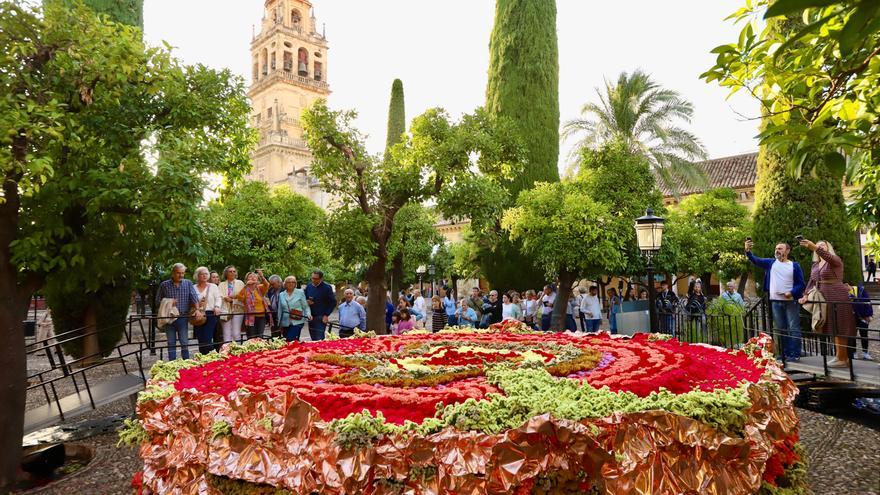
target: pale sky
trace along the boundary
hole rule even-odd
[[[369,135],[368,146],[372,153],[381,153],[385,140],[388,101],[393,78],[401,78],[404,84],[408,120],[432,107],[444,107],[454,116],[471,111],[484,103],[488,63],[488,46],[494,13],[494,0],[313,0],[319,25],[325,24],[329,47],[326,72],[332,92],[330,107],[358,110],[360,130]],[[595,88],[622,72],[642,68],[663,86],[680,92],[695,105],[695,119],[690,129],[702,139],[712,159],[757,150],[757,122],[739,115],[756,116],[758,105],[744,94],[727,100],[727,90],[700,80],[699,75],[713,64],[714,56],[708,52],[715,46],[736,40],[738,28],[722,19],[742,5],[741,0],[605,0],[558,0],[558,33],[560,52],[560,106],[562,122],[578,116],[582,103],[596,100]],[[175,47],[175,54],[187,63],[202,63],[215,68],[227,67],[250,82],[250,43],[253,24],[258,32],[264,0],[145,0],[145,37],[153,45],[163,40]],[[560,154],[561,166],[570,144],[564,144]]]

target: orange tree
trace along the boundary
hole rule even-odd
[[[197,217],[207,173],[216,172],[233,182],[247,171],[249,150],[255,138],[247,128],[248,105],[242,81],[228,73],[181,65],[166,49],[146,47],[137,28],[108,21],[83,6],[65,8],[50,4],[43,10],[4,0],[0,4],[0,125],[0,173],[4,177],[0,199],[0,344],[0,360],[4,365],[0,386],[0,492],[8,491],[14,479],[20,451],[26,384],[25,351],[21,325],[31,294],[51,279],[88,295],[111,281],[121,283],[117,290],[126,290],[150,268],[175,257],[197,253]],[[132,137],[145,138],[141,145],[132,146]]]

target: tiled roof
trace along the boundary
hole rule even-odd
[[[707,177],[709,184],[709,188],[740,188],[753,187],[757,177],[757,152],[744,154],[710,160],[698,163],[697,166],[703,170]],[[687,186],[678,181],[679,195],[685,195],[694,194],[703,192],[706,188]],[[666,198],[673,196],[673,192],[661,182],[658,177],[657,186]]]

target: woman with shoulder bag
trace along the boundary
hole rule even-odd
[[[840,368],[849,367],[848,340],[856,334],[855,317],[849,299],[850,287],[843,282],[844,266],[841,258],[835,254],[834,249],[828,241],[819,241],[815,243],[806,239],[801,239],[799,244],[813,252],[813,263],[809,280],[804,295],[798,302],[802,305],[807,303],[813,290],[819,291],[827,303],[828,315],[824,322],[818,322],[814,331],[833,335],[836,349],[836,357],[830,360],[826,366]]]
[[[277,308],[277,321],[284,337],[288,342],[299,341],[302,329],[306,321],[310,321],[312,318],[311,310],[303,290],[297,287],[297,279],[293,276],[288,276],[284,281],[284,290],[278,293]]]
[[[209,281],[210,273],[206,267],[200,267],[195,270],[195,288],[199,298],[198,309],[205,315],[199,319],[191,318],[191,323],[193,324],[195,335],[199,343],[199,352],[205,355],[215,348],[213,344],[215,329],[217,327],[218,319],[217,314],[221,311],[222,303],[217,286]]]

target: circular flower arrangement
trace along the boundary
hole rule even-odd
[[[124,439],[140,445],[145,464],[142,488],[145,493],[303,493],[682,493],[750,494],[778,489],[798,493],[802,468],[797,448],[797,420],[792,407],[796,389],[765,351],[769,338],[754,339],[741,351],[730,352],[710,346],[685,344],[662,336],[639,334],[632,338],[616,338],[606,334],[534,333],[523,327],[508,325],[487,330],[449,329],[435,334],[413,333],[398,337],[356,338],[313,343],[251,342],[192,360],[157,364],[138,406],[139,419],[123,432]]]

